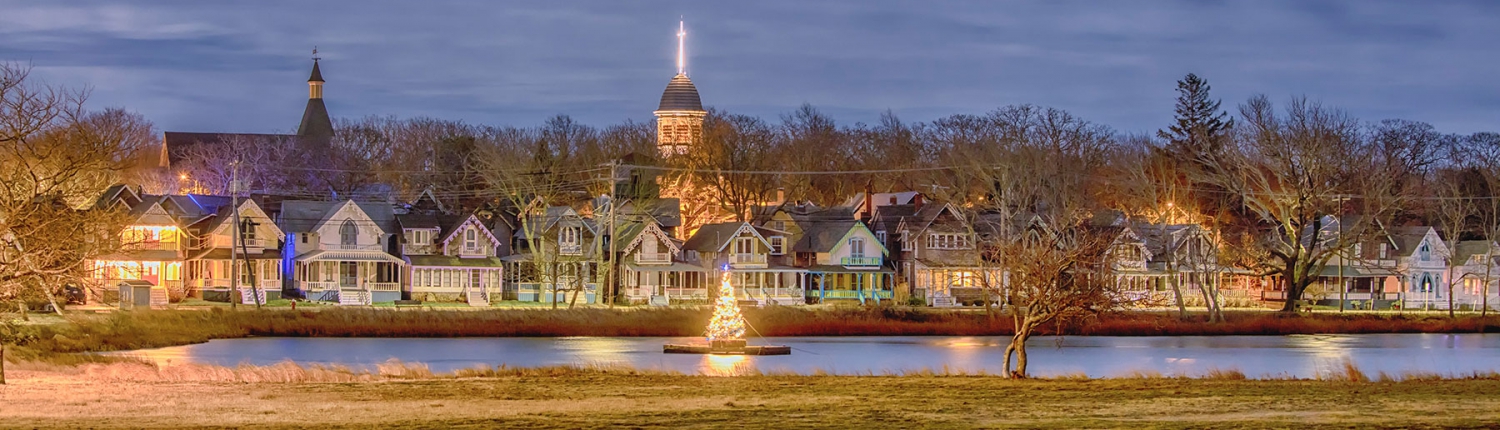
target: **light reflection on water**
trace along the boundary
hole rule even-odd
[[[732,375],[758,372],[793,373],[875,374],[932,371],[999,372],[1007,337],[820,337],[751,339],[751,345],[784,344],[794,348],[790,356],[711,356],[662,354],[662,344],[702,342],[701,338],[631,338],[567,337],[563,338],[256,338],[217,340],[202,344],[129,352],[160,363],[271,364],[283,361],[369,366],[391,359],[425,363],[438,373],[478,366],[616,365],[708,375]],[[1036,337],[1027,345],[1033,375],[1085,374],[1096,377],[1119,376],[1135,372],[1155,372],[1167,375],[1200,375],[1214,369],[1243,371],[1248,377],[1279,376],[1312,377],[1339,369],[1349,359],[1368,375],[1384,372],[1395,375],[1414,371],[1447,374],[1500,371],[1500,334],[1382,334],[1366,335],[1223,336],[1219,337]]]

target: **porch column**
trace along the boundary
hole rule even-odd
[[[855,280],[863,280],[860,278],[861,274],[855,273],[851,277],[851,281],[856,281],[853,282],[856,289],[855,291],[861,305],[866,304],[866,300],[864,296],[863,286],[861,282]]]
[[[878,288],[876,283],[877,279],[877,274],[871,272],[868,276],[871,295],[877,305],[881,304],[880,303],[880,299],[878,296]]]
[[[826,300],[826,273],[818,273],[819,302],[822,303]]]

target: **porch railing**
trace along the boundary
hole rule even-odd
[[[843,266],[852,267],[859,267],[880,266],[882,263],[882,257],[852,257],[843,257],[841,262]]]
[[[667,253],[640,253],[635,256],[636,262],[642,264],[664,264],[671,263],[671,254]]]
[[[306,290],[334,290],[339,288],[339,282],[333,281],[300,281],[301,289]]]
[[[366,282],[365,284],[366,289],[373,291],[400,291],[400,283],[396,282]]]

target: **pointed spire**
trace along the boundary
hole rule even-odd
[[[679,75],[685,75],[685,38],[686,34],[685,32],[684,21],[680,20],[679,23],[679,31],[677,34],[679,41],[677,56],[677,66]]]
[[[308,82],[325,82],[321,75],[319,65],[319,61],[321,58],[317,55],[318,51],[316,47],[312,50],[313,54],[314,66],[311,75]]]

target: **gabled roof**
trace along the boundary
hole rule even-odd
[[[1392,243],[1396,246],[1396,255],[1402,257],[1411,257],[1420,246],[1423,241],[1430,235],[1437,239],[1435,228],[1428,226],[1411,226],[1407,227],[1396,227],[1388,229]],[[1446,255],[1446,248],[1439,239],[1439,243],[1430,245],[1433,251],[1439,253],[1439,255]]]
[[[390,204],[368,202],[362,203],[350,200],[333,202],[321,201],[289,200],[283,202],[279,220],[283,230],[288,233],[300,233],[313,232],[325,222],[339,209],[350,203],[354,204],[384,232],[398,232],[399,228]]]
[[[180,162],[193,147],[200,145],[223,145],[234,141],[241,140],[256,142],[272,139],[295,139],[295,135],[252,133],[228,133],[206,132],[175,132],[169,131],[163,133],[163,141],[167,157],[167,168],[172,164]]]
[[[493,243],[500,243],[500,240],[494,236],[490,229],[474,214],[454,216],[447,216],[439,217],[439,222],[444,226],[439,235],[439,242],[446,247],[448,243],[456,237],[456,233],[466,225],[474,225],[475,229],[481,231]]]
[[[771,245],[756,228],[745,222],[728,222],[724,223],[708,224],[700,227],[694,235],[683,245],[683,249],[704,252],[719,252],[726,248],[733,239],[743,234],[748,233],[757,239],[767,247]]]
[[[654,223],[648,223],[637,222],[627,225],[622,231],[618,240],[627,244],[620,252],[627,254],[637,249],[644,240],[654,239],[666,244],[671,253],[675,255],[681,252],[681,246],[677,241],[666,235],[666,233]]]
[[[1472,240],[1468,241],[1462,241],[1457,244],[1453,261],[1459,264],[1466,264],[1474,256],[1489,253],[1491,248],[1495,246],[1493,242],[1486,240]]]

